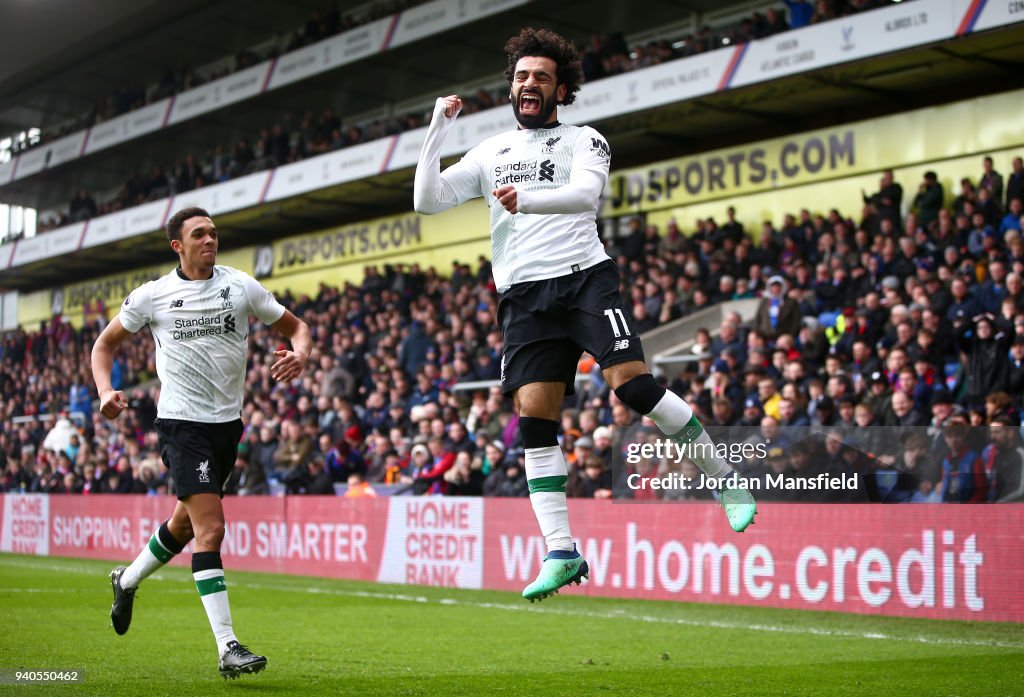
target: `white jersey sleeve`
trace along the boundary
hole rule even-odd
[[[436,103],[418,161],[414,181],[414,209],[421,214],[433,214],[438,213],[485,194],[481,186],[481,174],[479,164],[471,151],[459,162],[449,167],[442,173],[440,169],[440,154],[444,139],[455,120],[456,116],[448,117],[444,115],[444,100],[439,98]]]
[[[152,306],[152,301],[154,282],[147,282],[134,290],[126,297],[119,311],[119,318],[122,325],[127,331],[134,334],[151,322],[153,317]]]
[[[585,143],[581,146],[578,138],[572,161],[571,172],[568,183],[556,189],[517,192],[518,210],[523,213],[536,214],[583,213],[597,208],[606,183],[609,169],[608,159],[595,156],[593,149]]]
[[[245,272],[238,272],[241,279],[252,314],[264,323],[270,325],[276,322],[284,315],[285,309],[277,300],[272,293],[254,278]]]

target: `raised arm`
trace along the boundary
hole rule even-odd
[[[439,213],[474,197],[481,196],[477,174],[474,167],[464,159],[448,168],[442,173],[440,169],[440,153],[446,136],[462,107],[462,100],[453,95],[437,99],[417,165],[414,181],[414,209],[419,213],[429,215]]]
[[[103,330],[94,345],[91,354],[91,365],[93,377],[100,400],[100,411],[107,419],[114,419],[126,408],[127,402],[122,391],[114,390],[111,383],[111,374],[114,354],[120,345],[133,334],[124,328],[120,320],[120,316],[116,316]]]

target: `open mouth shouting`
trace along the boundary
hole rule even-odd
[[[539,90],[530,88],[522,90],[513,104],[514,113],[519,123],[523,128],[532,129],[544,126],[551,117],[556,105],[554,98],[545,101],[543,93]]]
[[[535,116],[541,113],[542,107],[542,96],[536,91],[524,91],[520,94],[519,105],[519,113],[525,116]]]

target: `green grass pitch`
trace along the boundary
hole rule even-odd
[[[218,677],[215,644],[188,569],[167,567],[143,584],[137,597],[131,631],[118,637],[109,624],[109,562],[0,555],[0,670],[7,674],[16,669],[85,669],[84,684],[0,686],[0,695],[289,695],[680,695],[753,697],[759,695],[985,696],[1024,695],[1024,626],[865,617],[827,613],[573,596],[571,590],[534,607],[510,593],[384,585],[227,571],[235,628],[241,641],[269,658],[266,672],[228,682]]]

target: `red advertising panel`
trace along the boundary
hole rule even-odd
[[[1024,562],[1020,555],[1024,505],[848,505],[764,504],[754,525],[743,534],[732,533],[721,510],[711,504],[650,505],[571,501],[572,529],[592,572],[588,583],[571,591],[579,594],[738,604],[964,620],[1024,621]],[[421,497],[354,499],[319,497],[225,498],[227,524],[222,552],[228,568],[426,585],[518,591],[535,576],[545,550],[528,500]],[[174,499],[137,496],[74,496],[6,495],[0,506],[0,551],[130,561],[173,508]],[[182,554],[173,563],[189,564],[189,555]]]
[[[573,593],[781,607],[966,620],[1024,621],[1024,562],[1020,555],[1024,505],[851,505],[763,504],[755,522],[743,535],[731,531],[721,510],[712,504],[647,505],[613,504],[597,501],[571,501],[572,530],[591,569],[590,581]],[[534,577],[545,548],[525,501],[487,500],[484,588],[519,590]]]
[[[388,505],[386,500],[372,500],[353,505],[347,500],[332,498],[232,497],[224,500],[226,524],[222,554],[227,568],[371,580],[375,580],[379,566]],[[56,555],[131,560],[160,524],[169,517],[176,503],[176,499],[138,496],[26,496],[20,498],[49,500],[50,525],[49,554]],[[188,554],[182,554],[172,563],[189,564]]]

